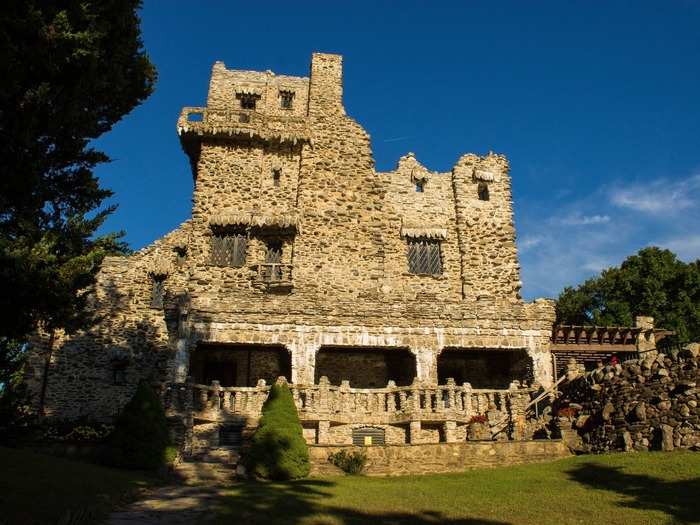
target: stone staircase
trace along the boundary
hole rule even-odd
[[[203,450],[180,462],[175,469],[175,475],[188,485],[218,485],[231,483],[235,481],[238,476],[240,455],[237,448],[220,447]]]

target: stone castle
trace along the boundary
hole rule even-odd
[[[463,440],[468,422],[476,415],[491,412],[511,417],[508,433],[517,433],[513,418],[520,417],[522,432],[533,383],[547,387],[554,381],[550,346],[555,305],[550,300],[523,301],[515,239],[508,160],[500,155],[463,154],[449,172],[431,172],[410,153],[400,158],[393,172],[376,172],[368,133],[344,110],[342,56],[316,53],[312,58],[309,78],[228,69],[221,61],[213,65],[206,108],[184,107],[176,127],[195,181],[191,220],[132,256],[106,258],[91,297],[99,322],[87,331],[70,336],[60,334],[37,345],[29,364],[28,383],[44,413],[52,417],[109,419],[116,415],[143,378],[164,385],[169,413],[181,415],[188,442],[221,444],[237,437],[221,429],[253,424],[266,390],[280,376],[292,385],[309,442],[342,444],[368,438],[376,442],[423,443]]]

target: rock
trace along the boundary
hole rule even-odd
[[[634,414],[637,421],[645,421],[647,416],[646,413],[646,407],[645,403],[641,402],[639,403],[638,403],[634,409]]]
[[[671,451],[675,448],[674,446],[673,427],[666,425],[661,425],[662,438],[661,443],[661,449],[664,451]]]
[[[622,432],[623,451],[627,452],[633,449],[633,442],[631,434],[627,431]]]
[[[575,427],[580,429],[584,428],[586,424],[590,417],[589,415],[585,414],[577,417],[574,423]]]
[[[602,416],[603,420],[605,421],[609,421],[611,417],[611,415],[615,412],[615,408],[613,404],[612,403],[608,401],[603,409]]]

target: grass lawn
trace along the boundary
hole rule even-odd
[[[24,525],[66,523],[98,523],[118,501],[149,485],[153,481],[146,474],[112,469],[35,453],[24,450],[0,447],[0,525],[20,524]]]
[[[491,524],[623,524],[700,523],[700,453],[676,452],[583,456],[549,463],[475,471],[459,474],[393,478],[340,477],[284,483],[241,483],[226,490],[223,497],[208,503],[208,509],[216,516],[215,523],[334,525],[365,524]]]

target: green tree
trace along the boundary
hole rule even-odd
[[[565,324],[632,325],[636,315],[654,316],[656,327],[675,330],[677,341],[684,342],[700,339],[700,261],[684,264],[671,251],[653,247],[641,249],[636,255],[628,257],[620,266],[605,270],[597,277],[587,280],[576,288],[568,287],[560,294],[557,304],[557,322]]]
[[[253,437],[246,463],[251,474],[263,478],[281,480],[301,478],[308,475],[310,468],[308,450],[303,434],[302,428],[290,389],[286,384],[273,384],[268,398],[263,405],[259,425]]]
[[[91,141],[102,135],[151,93],[155,80],[155,71],[143,49],[138,15],[140,0],[8,0],[0,12],[0,170],[0,271],[0,337],[5,341],[24,341],[29,333],[39,328],[51,335],[57,328],[72,332],[90,323],[85,314],[87,294],[105,254],[124,253],[127,249],[118,234],[94,235],[114,208],[102,204],[112,193],[101,186],[93,171],[95,166],[110,159],[91,145]]]
[[[132,399],[124,408],[115,423],[115,429],[109,439],[109,453],[108,462],[119,467],[138,469],[157,469],[173,461],[176,453],[175,448],[171,446],[165,413],[159,398],[153,390],[146,382],[142,381],[139,385]]]

